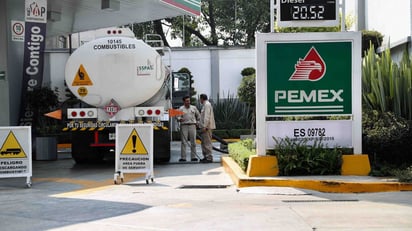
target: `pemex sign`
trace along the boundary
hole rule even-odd
[[[327,141],[328,146],[353,147],[355,153],[361,153],[362,141],[361,125],[362,121],[361,108],[361,36],[359,32],[330,32],[328,33],[282,33],[258,34],[256,42],[257,72],[256,91],[257,155],[265,155],[267,149],[273,148],[273,138],[283,138],[288,137],[293,139],[314,141],[318,140]],[[319,117],[317,120],[285,120],[279,117],[291,117],[289,116],[307,118]],[[323,120],[324,116],[334,116],[336,115],[346,119],[336,120]]]
[[[267,93],[268,91],[267,107],[268,115],[280,116],[291,115],[313,115],[336,114],[351,114],[352,80],[351,64],[352,60],[351,42],[329,42],[325,43],[317,42],[301,42],[297,41],[292,43],[271,43],[267,44]]]

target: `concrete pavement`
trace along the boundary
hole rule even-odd
[[[33,186],[29,189],[25,189],[25,179],[21,178],[0,179],[0,226],[2,230],[24,231],[29,230],[126,230],[266,230],[317,231],[368,230],[412,230],[412,192],[350,193],[325,193],[312,190],[288,187],[237,187],[218,159],[220,154],[214,153],[216,162],[208,164],[193,163],[177,164],[172,157],[172,164],[156,165],[154,169],[155,179],[154,183],[146,184],[144,177],[138,174],[125,174],[125,184],[113,185],[114,164],[110,162],[98,165],[77,165],[66,155],[55,161],[33,161]],[[178,154],[179,144],[172,144],[172,152],[174,156]]]

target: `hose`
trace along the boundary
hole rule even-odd
[[[224,140],[221,138],[217,136],[212,133],[212,137],[222,144],[227,145],[229,144]],[[223,153],[228,154],[228,151],[224,150],[222,150],[214,146],[213,145],[213,150]],[[197,133],[197,138],[200,140],[202,140],[200,136]]]

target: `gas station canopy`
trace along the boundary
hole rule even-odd
[[[183,15],[191,15],[196,16],[200,15],[200,4],[201,0],[48,0],[47,36],[50,37],[79,32],[113,26],[126,25],[132,23],[137,23],[178,16]]]

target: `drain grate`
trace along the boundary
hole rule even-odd
[[[178,189],[220,189],[229,187],[231,185],[181,185],[183,186],[179,186]]]
[[[360,200],[354,199],[335,199],[333,200],[282,200],[282,202],[289,203],[316,203],[333,202],[357,202]]]

